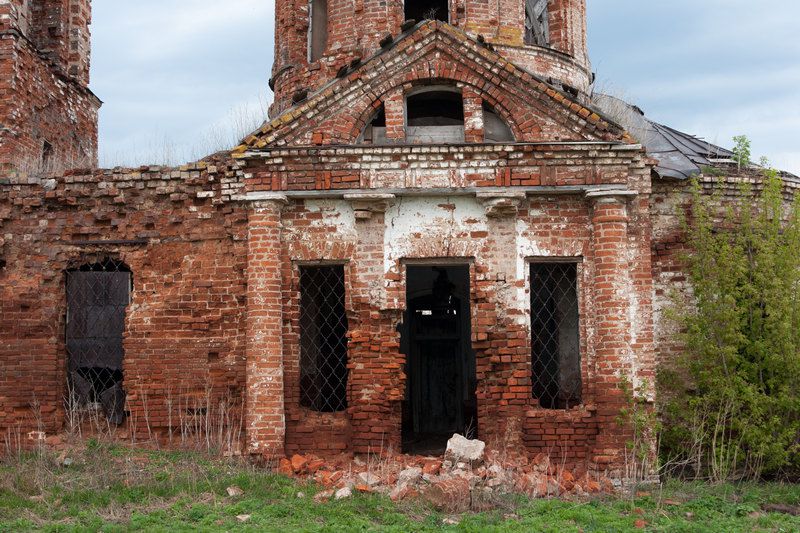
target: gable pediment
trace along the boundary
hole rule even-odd
[[[394,41],[391,46],[368,59],[355,69],[310,95],[307,100],[286,111],[246,138],[234,151],[234,157],[242,157],[245,152],[271,147],[325,145],[354,145],[366,123],[390,93],[410,90],[416,85],[435,83],[449,83],[469,90],[479,96],[496,110],[508,124],[518,142],[537,142],[630,141],[623,129],[574,97],[561,91],[546,81],[520,68],[456,28],[436,21],[430,21],[419,25]]]

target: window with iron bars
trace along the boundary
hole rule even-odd
[[[578,264],[574,262],[535,262],[530,265],[531,305],[532,391],[534,398],[538,399],[541,407],[549,409],[568,409],[581,403],[581,391],[582,387],[579,324],[578,286],[577,282]]]
[[[321,412],[337,412],[347,409],[347,337],[348,325],[345,309],[344,265],[340,265],[300,266],[300,405]]]
[[[69,408],[101,408],[111,423],[120,424],[124,421],[125,393],[123,386],[123,339],[126,309],[130,302],[130,294],[132,287],[132,275],[128,267],[121,262],[110,259],[106,259],[66,271],[67,314],[66,319],[66,341],[68,372]]]

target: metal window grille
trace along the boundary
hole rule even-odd
[[[347,408],[347,336],[348,326],[345,308],[344,266],[340,265],[304,266],[300,268],[300,402],[302,406],[321,412],[336,412]]]
[[[531,293],[532,381],[533,396],[538,399],[541,407],[552,409],[566,409],[580,403],[582,386],[579,336],[579,314],[577,286],[577,263],[533,263],[531,267]]]
[[[123,337],[126,309],[129,304],[132,278],[129,270],[123,263],[112,260],[105,260],[99,263],[89,264],[66,272],[67,317],[66,322],[66,343],[68,366],[69,401],[76,406],[102,408],[110,422],[120,425],[124,419],[125,392],[123,386]]]

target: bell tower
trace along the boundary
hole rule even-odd
[[[97,119],[101,101],[89,90],[91,0],[8,0],[0,3],[0,69],[4,73],[0,82],[0,178],[8,175],[20,179],[57,173],[68,167],[91,167],[97,164]]]
[[[586,46],[586,0],[367,0],[283,0],[276,3],[275,59],[270,84],[276,95],[271,112],[273,117],[288,108],[306,92],[314,92],[331,80],[342,67],[360,60],[365,60],[379,50],[381,41],[388,36],[397,37],[400,33],[413,31],[412,21],[435,19],[445,22],[475,38],[479,38],[489,43],[500,53],[519,66],[561,85],[567,90],[580,95],[588,92],[592,76]]]

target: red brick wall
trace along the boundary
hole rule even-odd
[[[254,161],[248,171],[245,181],[248,191],[272,190],[277,191],[304,190],[439,187],[569,186],[582,186],[603,184],[624,186],[628,184],[628,168],[624,159],[613,149],[597,151],[599,156],[607,156],[601,166],[589,155],[597,146],[519,145],[446,146],[350,147],[344,148],[324,147],[281,150],[273,153],[274,158]]]
[[[24,180],[30,175],[36,176],[62,171],[67,168],[85,168],[97,165],[97,115],[101,102],[87,88],[89,80],[89,42],[90,2],[86,0],[31,1],[29,11],[20,11],[21,1],[15,0],[12,12],[0,27],[0,153],[0,178],[10,175],[17,180]],[[52,154],[47,164],[42,164],[43,148],[45,141],[52,145]]]
[[[405,270],[402,261],[454,258],[471,264],[472,343],[476,354],[479,436],[493,446],[518,448],[522,444],[532,453],[544,453],[572,464],[598,463],[619,468],[626,435],[616,421],[622,403],[618,375],[635,380],[634,361],[652,376],[650,346],[625,340],[631,331],[647,330],[648,324],[631,323],[627,317],[634,299],[644,316],[649,316],[647,287],[631,286],[629,278],[619,275],[627,261],[629,237],[637,247],[647,244],[626,226],[600,229],[602,239],[612,240],[618,249],[609,266],[597,260],[590,206],[582,195],[534,197],[521,203],[519,214],[506,219],[486,219],[474,199],[433,198],[408,204],[412,199],[397,199],[387,211],[356,221],[352,200],[298,200],[290,202],[283,214],[283,346],[286,390],[286,449],[288,453],[397,450],[400,445],[400,412],[405,390],[404,356],[401,352],[399,327],[405,307]],[[579,285],[580,290],[583,405],[567,412],[541,410],[532,397],[527,268],[524,257],[582,257]],[[299,405],[299,321],[298,264],[323,261],[345,262],[349,327],[349,379],[347,412],[333,414],[313,412]],[[416,209],[426,205],[426,224],[409,233],[389,228],[414,226]],[[602,288],[610,276],[617,278],[610,296]],[[602,429],[608,437],[598,449],[597,438]],[[456,222],[448,226],[447,213],[453,213]],[[604,211],[594,219],[604,225]],[[623,201],[624,221],[629,218]]]
[[[681,353],[682,347],[679,338],[679,325],[668,317],[669,310],[675,308],[676,301],[689,296],[691,288],[683,257],[688,251],[683,225],[692,201],[691,183],[687,181],[663,180],[654,180],[649,210],[652,222],[652,243],[651,252],[654,301],[654,314],[655,354],[659,364],[667,364]],[[705,195],[718,194],[717,198],[724,204],[741,197],[741,184],[748,183],[756,192],[760,190],[763,179],[759,172],[740,173],[729,168],[724,176],[701,176],[699,180]],[[800,184],[795,180],[785,180],[784,195],[787,207],[800,189]]]
[[[405,259],[459,258],[471,264],[473,347],[476,353],[480,436],[496,446],[524,446],[533,453],[546,453],[575,464],[589,462],[619,468],[627,434],[616,422],[623,401],[619,386],[623,377],[634,383],[653,376],[649,236],[649,177],[639,153],[631,150],[519,145],[512,147],[475,145],[457,147],[332,148],[276,150],[264,160],[253,160],[245,175],[249,191],[329,191],[329,199],[291,201],[283,213],[283,344],[286,396],[286,452],[377,451],[400,446],[401,404],[405,389],[404,363],[398,330],[405,307]],[[580,269],[583,406],[565,413],[540,410],[532,398],[527,270],[518,264],[524,257],[583,257]],[[334,414],[315,413],[299,406],[298,263],[338,260],[345,263],[348,319],[350,325],[348,411]],[[601,183],[635,191],[637,197],[617,201],[622,228],[598,228],[601,237],[616,246],[612,261],[598,282],[596,249],[607,245],[593,239],[592,207],[582,194],[534,197],[520,204],[519,213],[504,219],[486,219],[482,206],[471,216],[477,200],[432,198],[431,216],[400,215],[393,207],[382,206],[368,217],[356,216],[354,209],[367,209],[358,198],[345,201],[334,197],[336,189],[385,189],[422,187],[591,186]],[[465,219],[453,227],[433,216],[440,210]],[[614,277],[611,295],[604,294],[602,284]],[[392,205],[407,205],[411,199],[396,199]],[[602,214],[595,216],[597,224],[606,224]]]
[[[223,162],[201,163],[177,169],[153,167],[129,171],[95,171],[89,174],[71,174],[41,185],[0,184],[0,432],[35,429],[30,406],[35,401],[41,404],[45,431],[58,431],[64,424],[63,402],[66,382],[64,338],[65,294],[65,270],[109,256],[126,262],[133,274],[132,302],[126,313],[124,374],[130,414],[126,428],[140,437],[167,437],[170,421],[177,436],[181,421],[210,402],[212,410],[220,399],[230,403],[234,420],[241,417],[245,375],[245,323],[247,247],[247,210],[229,199],[238,190],[231,180],[236,171]]]
[[[327,52],[320,61],[308,63],[308,0],[288,0],[276,4],[276,58],[273,68],[273,81],[275,88],[275,102],[271,110],[271,116],[276,116],[291,105],[292,94],[301,89],[317,90],[335,77],[338,70],[357,58],[367,59],[379,49],[379,41],[388,34],[395,36],[400,35],[403,16],[403,0],[328,0],[329,19]],[[520,0],[503,0],[488,3],[484,0],[450,0],[451,24],[475,37],[480,34],[489,42],[495,44],[500,52],[521,65],[544,77],[552,77],[582,91],[587,91],[591,77],[586,50],[586,27],[585,0],[551,0],[550,11],[551,49],[524,45],[524,2]]]

